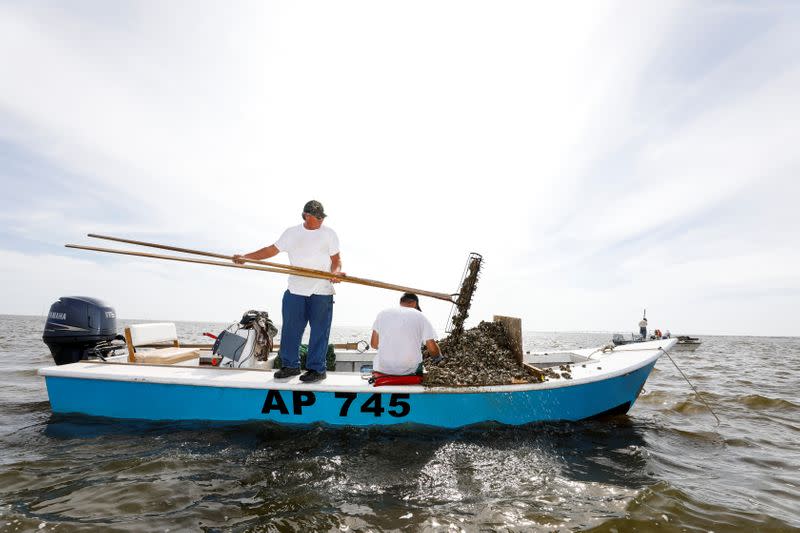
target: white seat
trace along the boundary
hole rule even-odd
[[[125,338],[129,356],[128,361],[134,363],[171,364],[199,357],[199,348],[181,348],[178,341],[176,328],[174,323],[151,323],[132,325],[125,329]],[[172,341],[173,346],[144,351],[137,351],[136,346]]]

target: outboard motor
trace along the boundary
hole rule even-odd
[[[78,296],[74,297],[62,297],[50,307],[42,339],[48,346],[56,365],[73,363],[94,355],[101,355],[99,347],[114,348],[109,344],[115,339],[120,338],[116,331],[116,314],[113,308],[94,298]]]

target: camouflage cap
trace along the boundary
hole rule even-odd
[[[323,219],[327,216],[324,212],[324,209],[321,203],[315,200],[311,200],[304,205],[303,212],[311,215],[317,218]]]

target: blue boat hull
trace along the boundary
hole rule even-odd
[[[414,424],[451,428],[492,421],[510,425],[519,425],[542,421],[568,420],[574,421],[612,413],[624,413],[633,405],[654,365],[654,361],[626,374],[598,381],[552,388],[482,391],[474,389],[462,392],[438,392],[434,388],[417,392],[396,392],[393,387],[374,388],[367,392],[265,388],[242,388],[46,376],[46,380],[52,411],[56,413],[76,413],[109,418],[152,420],[239,422],[262,420],[285,424],[305,424],[322,423],[332,425],[359,426]]]

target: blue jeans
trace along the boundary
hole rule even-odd
[[[321,372],[326,371],[326,356],[328,348],[333,308],[333,295],[317,295],[305,296],[292,294],[288,290],[283,294],[282,309],[282,325],[279,354],[281,358],[282,366],[290,368],[299,368],[299,351],[301,339],[306,326],[310,323],[310,338],[306,363],[306,369]]]

